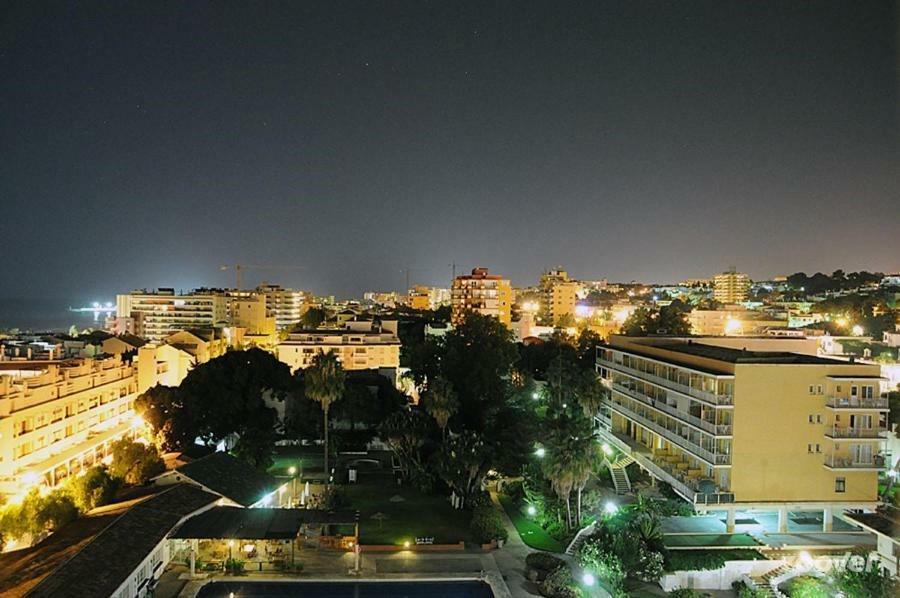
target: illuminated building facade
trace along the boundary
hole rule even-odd
[[[117,356],[104,359],[84,359],[61,361],[22,361],[0,362],[0,494],[16,495],[36,485],[55,486],[70,475],[76,474],[107,457],[111,442],[130,434],[144,423],[135,419],[133,404],[138,394],[155,383],[157,363],[148,359],[144,365],[148,372],[141,371],[141,363],[129,364]]]
[[[713,282],[713,299],[725,305],[741,303],[748,299],[750,287],[750,279],[746,274],[737,272],[733,267],[731,270],[715,275]]]
[[[133,321],[133,333],[149,341],[158,343],[174,332],[190,328],[209,328],[226,326],[228,322],[228,298],[225,292],[214,290],[198,290],[188,294],[176,294],[172,288],[162,288],[152,292],[138,291],[117,296],[117,319],[129,320]]]
[[[837,361],[802,354],[777,351],[747,350],[702,344],[702,339],[612,337],[609,345],[598,349],[597,368],[609,392],[597,417],[601,438],[630,456],[653,477],[666,482],[701,511],[726,511],[729,531],[733,530],[737,510],[777,511],[779,531],[786,529],[789,512],[820,510],[825,530],[830,529],[833,514],[847,508],[870,509],[877,503],[878,472],[885,467],[882,432],[887,428],[888,401],[879,396],[879,366]],[[791,342],[773,338],[772,343]]]
[[[267,284],[257,287],[256,291],[265,296],[267,316],[274,318],[276,329],[281,330],[289,328],[298,322],[304,314],[314,302],[314,298],[310,292],[282,287],[278,285]]]
[[[451,319],[453,324],[457,325],[463,321],[467,312],[475,312],[488,316],[496,317],[506,326],[510,326],[511,322],[512,288],[509,280],[499,275],[490,274],[488,268],[474,268],[470,275],[464,275],[458,276],[454,279],[451,291]]]
[[[787,327],[789,320],[776,318],[763,312],[741,309],[701,310],[693,309],[688,316],[692,334],[703,336],[743,336],[764,334],[767,328],[776,328]]]
[[[353,322],[346,322],[344,329],[319,329],[292,333],[282,342],[276,346],[276,354],[279,360],[287,364],[293,370],[308,367],[318,352],[334,352],[346,370],[381,369],[395,369],[399,367],[401,343],[398,337],[396,321],[373,321]]]

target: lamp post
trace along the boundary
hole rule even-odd
[[[291,505],[292,507],[296,496],[296,477],[297,469],[294,465],[288,468],[288,473],[292,476],[291,485]]]

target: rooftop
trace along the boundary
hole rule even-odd
[[[796,353],[780,351],[751,351],[703,344],[695,342],[688,341],[661,345],[659,347],[663,349],[700,357],[736,364],[742,363],[797,364],[830,365],[846,365],[846,362]]]
[[[258,470],[248,463],[224,452],[216,452],[208,456],[197,459],[178,468],[174,471],[191,480],[243,506],[248,507],[258,502],[266,496],[277,489],[280,484],[273,476]]]
[[[60,566],[37,584],[28,595],[35,597],[78,596],[84,598],[105,598],[113,594],[151,552],[183,518],[215,502],[219,497],[187,484],[178,484],[139,503],[117,518]]]

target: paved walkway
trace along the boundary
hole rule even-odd
[[[540,596],[537,586],[525,577],[525,557],[530,553],[536,551],[524,543],[517,530],[500,503],[496,492],[491,492],[491,498],[495,507],[500,513],[509,538],[502,548],[493,553],[494,559],[513,597],[519,597]]]

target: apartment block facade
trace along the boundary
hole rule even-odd
[[[319,329],[292,333],[283,341],[276,346],[276,354],[279,360],[285,363],[293,370],[305,368],[310,365],[314,356],[320,352],[332,352],[336,354],[346,370],[381,369],[397,369],[400,364],[400,342],[397,332],[397,321],[392,321],[379,322],[347,322],[344,329]]]
[[[104,359],[83,359],[60,361],[16,361],[0,362],[0,495],[16,495],[36,485],[55,486],[68,477],[106,458],[111,442],[130,434],[143,423],[136,420],[133,405],[135,398],[157,379],[156,360],[147,360],[143,365],[124,362],[117,356]]]
[[[713,298],[720,303],[728,305],[744,302],[748,299],[750,287],[750,279],[746,274],[738,272],[733,269],[716,275],[713,281]]]
[[[499,275],[490,274],[488,268],[474,268],[470,275],[457,276],[453,281],[451,292],[451,320],[454,325],[458,325],[464,320],[467,313],[474,312],[498,318],[506,326],[510,326],[511,322],[512,290],[510,281]]]
[[[667,484],[701,510],[726,510],[733,530],[735,512],[739,509],[770,509],[778,511],[780,528],[788,510],[823,510],[826,528],[837,509],[875,507],[878,473],[885,465],[882,434],[887,428],[888,401],[879,396],[879,366],[836,361],[808,355],[778,351],[749,350],[701,344],[703,339],[669,338],[628,338],[613,335],[608,346],[598,348],[597,369],[609,393],[597,418],[600,437],[636,460],[641,468]]]
[[[155,291],[135,291],[117,296],[117,319],[133,322],[133,333],[151,342],[158,343],[176,331],[192,328],[209,328],[226,326],[229,321],[229,299],[225,291],[209,290],[199,290],[186,294],[176,294],[172,288],[162,288]]]

